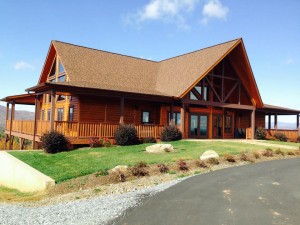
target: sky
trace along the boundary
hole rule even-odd
[[[51,40],[57,40],[89,47],[157,61],[242,37],[245,45],[254,75],[264,103],[300,109],[300,92],[299,88],[300,72],[300,0],[275,0],[271,1],[253,0],[244,1],[230,0],[104,0],[59,0],[28,1],[14,0],[0,0],[0,98],[10,95],[25,93],[25,89],[37,84],[49,47]],[[33,109],[26,106],[17,106],[17,109]]]

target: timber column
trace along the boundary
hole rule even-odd
[[[252,110],[251,115],[251,139],[254,139],[255,135],[255,110]]]
[[[300,138],[300,128],[299,119],[300,115],[297,114],[297,125],[298,135]]]
[[[15,102],[12,102],[11,105],[12,105],[10,119],[10,126],[9,141],[9,150],[12,150],[13,146],[13,141],[14,137],[13,139],[12,134],[13,123],[15,115]]]
[[[51,107],[50,122],[50,131],[54,131],[55,125],[54,127],[55,115],[55,108],[56,96],[56,92],[57,91],[53,90],[51,92]]]
[[[175,125],[174,118],[173,119],[174,109],[174,105],[173,100],[170,105],[170,112],[169,125]]]
[[[180,120],[181,118],[180,129],[182,134],[182,138],[185,138],[184,130],[185,128],[185,106],[183,102],[180,112]]]
[[[36,149],[37,145],[35,144],[37,144],[35,140],[36,139],[37,129],[37,124],[40,111],[40,96],[36,96],[35,101],[35,110],[34,125],[34,130],[33,137],[32,148],[35,149]]]
[[[124,124],[124,97],[121,97],[120,104],[120,119],[119,123],[122,124]]]

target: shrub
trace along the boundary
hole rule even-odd
[[[287,138],[285,134],[281,133],[275,133],[274,136],[278,141],[286,142],[287,140]]]
[[[197,167],[203,168],[207,168],[208,167],[204,161],[202,160],[196,160],[196,162],[195,162]]]
[[[102,143],[101,139],[97,138],[90,138],[89,141],[89,145],[92,149],[93,148],[103,147],[103,143]]]
[[[145,162],[139,162],[137,165],[130,167],[130,170],[133,176],[137,176],[137,177],[149,175],[149,171],[147,169],[148,166],[147,165]]]
[[[234,156],[230,154],[225,154],[224,157],[225,160],[229,162],[236,162],[236,161]]]
[[[262,155],[266,157],[273,157],[273,150],[269,148],[267,148],[263,153]]]
[[[253,157],[256,159],[260,159],[260,154],[257,152],[253,152]]]
[[[179,170],[184,171],[190,170],[189,169],[186,162],[183,160],[181,159],[177,161],[177,163]]]
[[[143,140],[143,143],[156,143],[156,139],[153,137],[149,137],[147,138],[143,138],[142,142]]]
[[[295,155],[295,152],[293,151],[289,151],[288,150],[287,155]]]
[[[112,145],[112,144],[109,140],[108,138],[90,138],[89,141],[89,146],[92,148],[107,147],[111,147]]]
[[[243,152],[243,153],[240,154],[240,160],[243,161],[254,162],[253,159],[250,158],[248,154]]]
[[[168,125],[170,126],[165,126],[162,131],[161,134],[161,140],[164,141],[174,141],[182,139],[182,135],[178,128],[176,127],[178,126],[172,125]]]
[[[300,135],[296,140],[297,143],[300,143]]]
[[[264,128],[263,128],[260,127],[256,129],[255,134],[255,139],[261,140],[265,140],[266,138],[266,132]]]
[[[160,172],[163,173],[167,173],[169,170],[168,166],[162,163],[157,165],[159,169]]]
[[[214,165],[218,165],[219,164],[219,160],[216,158],[209,158],[207,161],[208,163]]]
[[[114,135],[115,137],[116,144],[119,145],[123,146],[130,145],[134,145],[139,143],[138,137],[137,136],[137,132],[134,126],[135,125],[129,124],[131,125],[120,125],[116,130]]]
[[[69,150],[68,149],[68,141],[64,135],[60,133],[55,131],[51,131],[42,135],[41,138],[42,147],[46,153],[54,154],[60,152]]]
[[[275,154],[284,156],[285,154],[280,148],[275,150]]]
[[[112,181],[117,182],[125,182],[126,180],[126,176],[121,170],[117,170],[113,172],[109,175],[111,175],[110,178]]]

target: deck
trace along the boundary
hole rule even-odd
[[[93,123],[64,122],[58,121],[54,121],[54,130],[59,132],[63,134],[70,140],[71,144],[88,144],[90,138],[96,137],[107,138],[114,138],[114,133],[119,124]],[[14,136],[30,140],[34,140],[34,121],[13,120],[12,125],[11,135]],[[160,138],[160,135],[164,125],[135,125],[137,132],[138,138],[145,138],[152,137],[158,139]],[[36,134],[35,141],[40,143],[40,138],[42,134],[50,131],[50,121],[37,121],[36,128]],[[6,120],[6,134],[10,134],[10,120]]]

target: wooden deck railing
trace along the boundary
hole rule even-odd
[[[119,124],[94,123],[84,123],[70,122],[56,121],[54,124],[54,129],[59,132],[63,133],[66,137],[77,138],[103,137],[112,138],[114,137],[114,133]],[[164,125],[136,125],[137,134],[139,138],[145,138],[150,137],[159,138]],[[13,120],[12,132],[19,133],[29,135],[33,135],[34,131],[34,121],[23,121]],[[41,136],[44,133],[50,131],[50,121],[37,121],[37,136]],[[6,123],[6,130],[9,131],[10,127],[10,123],[9,119]]]
[[[290,130],[276,129],[278,130],[274,129],[269,129],[271,130],[266,129],[266,134],[267,132],[266,138],[269,139],[270,139],[275,136],[273,135],[276,133],[281,133],[285,134],[288,139],[293,140],[298,138],[299,136],[299,131],[297,130]]]

